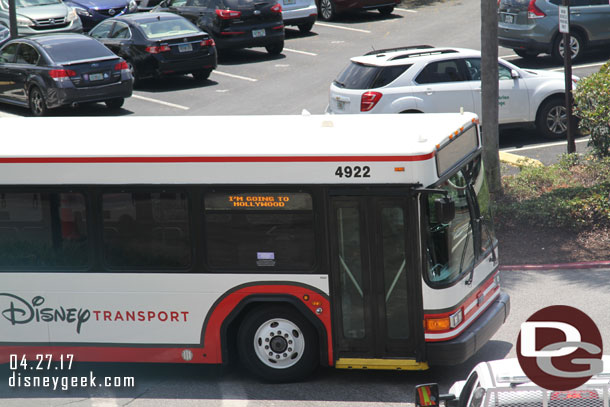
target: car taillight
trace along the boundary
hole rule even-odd
[[[546,14],[535,5],[536,0],[530,0],[528,7],[528,18],[532,19],[541,18],[546,16]]]
[[[169,45],[161,45],[159,46],[150,46],[145,49],[146,51],[147,52],[153,54],[158,54],[158,53],[170,51],[171,49]]]
[[[215,46],[215,43],[213,39],[208,39],[201,41],[200,45],[203,47],[206,46]]]
[[[116,64],[114,68],[115,71],[120,71],[125,70],[129,71],[129,67],[127,63],[124,61],[121,62]]]
[[[240,11],[228,10],[216,9],[215,11],[217,16],[222,19],[231,19],[238,18],[242,15]]]
[[[56,69],[49,71],[49,75],[55,80],[61,80],[72,77],[76,76],[76,72],[72,70],[68,69]]]
[[[277,13],[281,13],[282,11],[282,6],[278,3],[275,4],[275,5],[271,7],[271,11]]]
[[[370,92],[365,92],[361,97],[361,105],[360,109],[362,112],[369,111],[374,108],[374,106],[378,103],[382,96],[382,93],[369,91]]]

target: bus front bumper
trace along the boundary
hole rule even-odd
[[[458,337],[450,341],[426,343],[426,348],[427,360],[430,365],[456,365],[464,362],[476,353],[479,349],[483,347],[502,325],[506,320],[510,312],[510,296],[502,291],[498,297],[481,316]]]

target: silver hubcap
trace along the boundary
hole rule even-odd
[[[575,56],[579,54],[580,50],[580,44],[577,38],[570,36],[570,42],[571,58],[573,59]],[[559,53],[561,57],[564,57],[564,44],[563,39],[562,39],[559,44]]]
[[[304,337],[299,327],[289,320],[281,319],[271,319],[262,324],[255,333],[254,340],[254,347],[257,357],[266,365],[275,369],[283,369],[288,368],[298,363],[302,357],[305,346]]]
[[[39,91],[34,91],[31,98],[32,102],[32,107],[35,114],[41,114],[43,110],[43,100],[41,95]]]
[[[547,127],[552,133],[557,134],[561,134],[567,130],[567,115],[566,110],[564,106],[556,106],[551,109],[547,115],[546,122]]]
[[[332,15],[332,6],[330,0],[322,0],[320,5],[321,9],[321,13],[322,15],[325,19],[329,19]]]

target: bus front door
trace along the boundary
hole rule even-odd
[[[412,362],[421,358],[423,345],[423,333],[421,303],[421,282],[417,268],[418,247],[415,221],[409,222],[408,212],[416,210],[410,207],[408,198],[359,196],[337,196],[331,198],[331,270],[334,336],[337,367],[352,367],[349,361],[369,359],[386,359],[403,360]],[[365,363],[359,367],[374,367],[374,362],[369,366]],[[387,368],[400,368],[400,363]],[[347,360],[347,365],[341,366]]]

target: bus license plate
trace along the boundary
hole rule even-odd
[[[95,74],[90,74],[89,76],[89,80],[92,81],[97,81],[105,79],[102,73],[97,73]]]
[[[179,50],[179,52],[189,52],[193,49],[191,44],[180,44],[178,48]]]
[[[252,34],[254,38],[263,37],[266,35],[265,30],[266,29],[257,29],[252,31]]]
[[[344,110],[345,108],[345,104],[347,104],[343,101],[337,100],[336,102],[338,111],[339,110]]]

